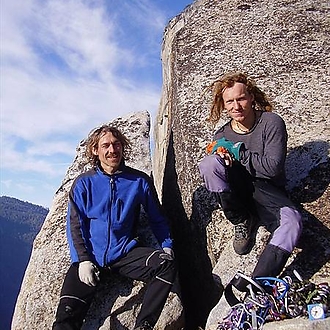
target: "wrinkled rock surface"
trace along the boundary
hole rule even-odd
[[[67,270],[70,264],[69,251],[65,234],[66,216],[68,193],[75,177],[90,168],[84,154],[86,146],[86,139],[78,145],[73,163],[68,169],[61,185],[55,195],[48,215],[40,232],[34,241],[32,254],[23,281],[21,289],[15,309],[12,325],[12,330],[24,330],[51,329],[59,299],[60,290]],[[142,282],[128,280],[118,276],[114,276],[112,282],[100,286],[82,330],[122,330],[133,329],[136,317],[141,305],[144,291],[144,286]],[[127,164],[150,174],[151,170],[151,162],[149,146],[149,140],[150,118],[148,112],[139,112],[123,118],[118,118],[107,124],[118,127],[131,141],[132,147]],[[182,322],[182,306],[178,294],[173,292],[178,290],[177,284],[170,294],[156,328],[160,330],[171,330],[180,329]],[[155,238],[146,226],[146,216],[141,212],[141,232],[147,244],[157,247]]]
[[[287,272],[297,269],[304,278],[315,282],[330,281],[330,227],[329,150],[330,132],[329,105],[330,93],[330,33],[329,2],[325,0],[307,1],[290,0],[256,1],[225,0],[221,1],[200,0],[187,7],[183,13],[172,20],[165,31],[162,53],[163,69],[163,84],[162,97],[155,127],[155,139],[156,143],[153,164],[154,178],[164,206],[170,216],[174,233],[187,329],[196,329],[198,325],[210,330],[216,321],[221,321],[223,312],[219,306],[214,308],[222,294],[222,286],[228,283],[238,269],[250,274],[269,236],[267,231],[260,227],[256,246],[248,256],[237,256],[232,249],[233,229],[205,188],[199,175],[198,162],[205,156],[205,147],[212,137],[215,128],[209,126],[206,121],[211,103],[211,94],[206,88],[217,78],[227,71],[243,71],[255,79],[257,83],[272,99],[276,112],[285,120],[289,136],[288,152],[286,165],[288,181],[287,187],[291,197],[297,204],[303,215],[304,231],[298,246],[287,264]],[[307,329],[308,325],[300,324],[297,318],[294,322],[297,329]],[[222,124],[229,119],[224,116],[218,125]]]

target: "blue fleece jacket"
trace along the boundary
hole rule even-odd
[[[161,247],[173,247],[167,220],[162,213],[160,204],[153,184],[149,176],[142,172],[124,165],[114,175],[108,175],[98,168],[86,172],[77,177],[72,186],[69,196],[69,201],[67,217],[67,234],[72,262],[79,262],[89,260],[102,267],[118,260],[137,244],[136,233],[136,227],[142,205],[148,216],[150,225]]]

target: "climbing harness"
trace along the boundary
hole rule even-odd
[[[323,318],[330,307],[330,288],[328,283],[321,283],[317,285],[309,281],[304,281],[296,270],[294,273],[294,278],[287,276],[282,278],[272,277],[257,277],[253,279],[240,272],[238,272],[226,287],[224,292],[227,302],[231,305],[231,309],[227,316],[222,321],[218,323],[217,330],[261,330],[265,322],[275,321],[303,316],[309,316],[310,319]],[[245,292],[244,298],[241,300],[236,297],[233,292],[233,287]]]

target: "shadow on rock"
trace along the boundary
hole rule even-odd
[[[171,134],[169,146],[167,152],[167,160],[164,177],[163,194],[163,199],[162,203],[170,220],[175,244],[176,259],[178,263],[179,278],[182,294],[182,300],[185,316],[185,330],[195,330],[200,326],[204,327],[206,323],[209,313],[217,302],[220,296],[220,290],[219,286],[214,279],[212,272],[212,266],[207,251],[206,236],[205,227],[199,225],[203,219],[204,222],[207,217],[211,221],[211,210],[207,211],[194,197],[191,217],[189,219],[184,208],[180,190],[177,179],[177,175],[175,167],[175,156],[173,146],[173,137]],[[201,217],[200,215],[200,210],[204,210],[208,215]]]
[[[121,323],[117,316],[125,312],[126,311],[133,310],[135,305],[142,301],[142,296],[144,291],[143,288],[137,294],[132,296],[123,303],[125,304],[118,306],[114,311],[110,312],[119,296],[129,297],[132,293],[133,285],[133,281],[116,274],[108,274],[105,282],[100,284],[86,318],[86,321],[82,329],[99,329],[106,321],[110,316],[110,328],[120,330],[129,330],[129,328]]]
[[[296,269],[305,280],[309,279],[315,274],[319,272],[330,260],[330,204],[329,206],[330,194],[329,184],[330,178],[330,161],[327,157],[325,161],[310,169],[305,167],[308,171],[308,175],[300,181],[298,185],[291,189],[289,192],[290,197],[299,207],[303,217],[303,231],[297,247],[301,249],[301,251],[287,269],[289,271]],[[306,158],[303,152],[309,152],[308,156],[313,160],[308,162],[306,166],[316,161],[325,160],[321,157],[326,155],[329,148],[329,143],[322,141],[315,141],[307,144],[292,151],[288,156],[289,161],[294,157],[296,163],[303,163]],[[329,273],[324,275],[321,270],[320,277],[329,277]]]

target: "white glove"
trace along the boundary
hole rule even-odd
[[[79,277],[80,281],[84,283],[89,286],[96,286],[97,282],[100,280],[99,276],[99,272],[96,266],[90,261],[84,261],[79,263],[78,272]]]
[[[173,260],[174,258],[174,252],[171,248],[167,247],[164,247],[163,250],[166,254],[170,255]]]

